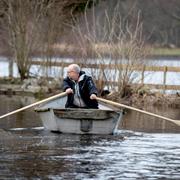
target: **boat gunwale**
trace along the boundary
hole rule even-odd
[[[121,109],[115,110],[111,109],[113,110],[109,109],[97,109],[83,108],[53,108],[47,107],[49,108],[35,108],[34,111],[37,112],[44,112],[52,110],[51,109],[55,110],[59,110],[72,111],[72,110],[77,111],[88,111],[86,110],[92,111],[96,110],[97,111],[104,111],[115,112],[119,113],[124,111]]]
[[[111,118],[115,118],[116,115],[120,116],[119,115],[123,112],[119,112],[112,110],[96,109],[90,109],[74,108],[59,109],[55,108],[57,109],[53,109],[54,115],[60,118],[67,119],[78,120],[76,119],[87,120],[106,120]]]
[[[54,108],[48,108],[50,107],[46,108],[35,108],[34,111],[37,112],[44,112],[51,111],[49,110]]]

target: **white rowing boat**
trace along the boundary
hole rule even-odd
[[[35,109],[35,111],[39,114],[42,121],[44,127],[49,130],[64,133],[86,134],[113,134],[117,131],[118,125],[122,118],[122,111],[115,111],[106,106],[101,104],[99,105],[99,109],[92,109],[70,108],[63,108],[65,107],[66,97],[56,99],[48,102],[42,105]]]

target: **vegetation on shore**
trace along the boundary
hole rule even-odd
[[[144,61],[150,56],[180,56],[180,51],[173,44],[171,48],[159,48],[161,44],[165,47],[171,42],[166,41],[170,35],[165,32],[161,32],[161,39],[166,39],[161,43],[157,41],[158,47],[156,48],[148,46],[147,40],[143,34],[148,26],[144,26],[142,13],[134,3],[123,9],[123,2],[119,1],[111,1],[112,7],[108,9],[95,6],[91,2],[91,7],[88,3],[83,5],[83,11],[77,15],[71,14],[72,11],[64,11],[65,7],[69,6],[69,1],[47,1],[47,5],[41,2],[17,0],[18,1],[2,0],[7,6],[7,8],[2,8],[3,15],[1,19],[2,36],[6,41],[7,48],[10,52],[11,58],[17,63],[18,69],[22,82],[31,77],[30,70],[34,55],[39,54],[43,59],[42,66],[45,79],[49,78],[48,70],[52,68],[53,57],[57,55],[61,56],[71,56],[80,58],[74,63],[84,63],[87,68],[90,58],[94,59],[95,68],[91,68],[90,73],[97,82],[97,86],[100,91],[106,87],[108,90],[120,93],[116,96],[122,98],[131,98],[134,94],[138,94],[143,87],[143,82],[141,87],[132,88],[132,83],[136,82],[138,83],[142,81],[141,77],[137,75],[133,66],[144,67],[150,62]],[[103,66],[106,62],[107,58],[111,60],[107,63],[109,67],[105,68]],[[144,71],[143,67],[140,73],[144,76]],[[40,75],[36,75],[35,78],[38,79]],[[40,82],[40,87],[45,82]],[[62,69],[65,68],[62,61]],[[156,39],[154,34],[152,39]],[[116,86],[112,83],[116,81]],[[109,71],[114,67],[113,71]],[[70,41],[67,40],[68,36]],[[126,12],[124,15],[122,12]]]
[[[110,93],[106,93],[102,94],[100,90],[98,95],[113,101],[136,107],[141,109],[142,108],[148,106],[159,106],[175,108],[180,108],[180,93],[172,94],[163,94],[159,92],[152,92],[149,88],[145,87],[141,87],[134,89],[133,90],[130,86],[126,91],[126,93],[123,98],[121,93],[116,91],[111,91]],[[1,78],[0,81],[1,86],[0,87],[0,94],[14,95],[26,95],[30,96],[34,95],[37,99],[43,99],[47,97],[52,95],[57,94],[62,91],[62,83],[63,82],[52,79],[48,81],[47,79],[39,79],[38,81],[34,79],[28,80],[27,80],[23,82],[18,78],[11,78],[13,79],[5,78]]]
[[[67,43],[57,44],[57,43],[51,46],[52,50],[53,51],[55,56],[66,57],[82,58],[82,53],[83,49],[74,44],[65,44]],[[160,57],[158,58],[165,57],[180,57],[180,48],[174,48],[158,47],[151,45],[145,44],[146,48],[149,49],[147,53],[147,57],[152,57],[150,56],[156,57]],[[104,43],[101,43],[97,44],[97,43],[90,47],[87,46],[87,54],[89,55],[89,59],[91,54],[95,54],[95,51],[97,51],[102,55],[104,52],[104,56],[114,52],[115,54],[118,47],[118,44],[115,44],[111,45],[111,48],[108,44]],[[38,56],[43,53],[38,53],[38,51],[36,55]],[[124,50],[125,52],[125,49]],[[128,52],[128,49],[127,50]]]
[[[152,51],[151,51],[150,55],[155,56],[160,56],[158,57],[164,56],[162,57],[166,56],[169,57],[167,56],[172,57],[170,56],[180,57],[180,48],[166,48],[162,47],[161,49],[161,47],[155,48],[157,47],[152,47]]]

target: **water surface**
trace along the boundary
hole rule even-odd
[[[140,133],[128,131],[119,131],[118,135],[112,136],[81,135],[59,134],[54,134],[40,129],[18,130],[13,130],[5,131],[4,134],[8,133],[8,137],[0,139],[0,178],[3,179],[79,179],[103,179],[101,180],[110,179],[179,179],[180,175],[180,138],[179,134],[154,134]]]
[[[167,124],[165,127],[169,127],[170,133],[156,133],[165,131],[161,128],[161,123],[157,121],[153,120],[154,124],[149,118],[129,113],[125,118],[124,123],[119,126],[120,129],[127,128],[132,130],[119,130],[116,135],[87,135],[59,134],[51,133],[43,128],[39,116],[31,109],[0,120],[0,179],[56,179],[75,179],[79,180],[84,179],[100,180],[119,179],[179,179],[180,175],[180,130],[176,127],[175,129]],[[24,106],[33,102],[35,100],[31,97],[21,97],[15,96],[11,97],[5,96],[0,96],[0,115]],[[179,117],[178,111],[174,110],[169,114],[170,116]],[[159,129],[155,129],[158,125]]]
[[[30,69],[30,74],[32,75],[39,76],[43,76],[47,73],[50,77],[58,78],[62,76],[66,76],[66,67],[65,69],[60,67],[54,66],[50,68],[45,69],[38,65],[32,65]],[[169,66],[180,67],[180,60],[177,58],[171,59],[166,58],[162,59],[148,59],[146,60],[147,64],[154,66]],[[144,75],[144,83],[151,84],[163,84],[163,72],[160,72],[146,71]],[[179,85],[180,83],[180,72],[167,72],[166,77],[166,84],[169,85]],[[0,77],[8,77],[9,73],[8,69],[9,63],[8,59],[4,57],[0,57]],[[105,70],[107,80],[117,81],[118,77],[118,73],[113,70]],[[73,63],[76,61],[72,58],[59,58],[54,57],[53,59],[52,57],[52,62],[66,62]],[[135,83],[140,82],[141,76],[141,72],[138,72],[134,71],[132,75]],[[13,76],[15,77],[19,77],[18,71],[16,63],[13,63]],[[101,62],[101,64],[103,60],[103,63],[108,64],[114,60],[106,58],[105,59],[101,60],[103,59],[96,60],[96,63]],[[95,76],[95,73],[89,68],[83,68],[83,69],[87,74]],[[90,63],[94,62],[94,59],[87,59],[86,63]],[[40,58],[35,58],[33,60],[37,61],[41,61],[44,59]]]

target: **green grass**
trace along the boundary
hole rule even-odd
[[[180,48],[176,48],[172,49],[168,48],[153,48],[151,54],[152,55],[167,56],[180,56]]]

